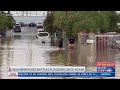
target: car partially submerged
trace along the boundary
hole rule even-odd
[[[29,23],[29,27],[36,27],[37,26],[36,23],[32,22],[33,23]]]
[[[14,32],[21,32],[21,25],[18,25],[16,24],[13,29]]]
[[[51,40],[50,36],[48,32],[38,32],[37,37],[37,39],[41,41],[42,43],[46,43],[49,42],[47,43],[51,42]]]
[[[45,32],[45,30],[43,29],[39,29],[37,30],[39,34],[39,32]]]
[[[37,28],[43,28],[43,24],[42,23],[38,23],[37,26]]]

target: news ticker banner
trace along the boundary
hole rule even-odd
[[[10,72],[9,71],[8,76],[24,77],[115,77],[115,73],[105,72],[93,72],[95,73],[91,72],[87,72],[75,73],[68,72],[70,73],[51,73],[53,72],[49,73],[44,73],[40,72],[42,73],[38,72]]]

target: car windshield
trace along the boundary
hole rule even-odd
[[[15,28],[20,28],[20,26],[15,26]]]
[[[38,36],[48,36],[48,33],[39,33]]]

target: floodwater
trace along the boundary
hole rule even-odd
[[[10,31],[7,37],[3,37],[1,41],[0,50],[0,65],[1,69],[0,69],[1,74],[1,78],[8,78],[7,74],[6,67],[11,66],[18,66],[16,67],[29,66],[37,67],[44,66],[51,66],[51,64],[50,60],[48,56],[48,53],[45,52],[50,51],[58,50],[58,47],[56,46],[51,46],[51,43],[41,43],[36,37],[37,32],[37,28],[33,27],[29,28],[30,27],[24,27],[23,29],[22,27],[22,32],[20,33],[15,33],[14,36],[10,36],[13,34],[9,34],[11,33]]]
[[[100,52],[102,53],[98,52],[95,54],[89,54],[91,53],[89,50],[87,51],[83,49],[83,51],[81,48],[81,51],[78,55],[77,48],[70,49],[68,48],[64,50],[59,50],[57,43],[57,41],[55,44],[55,42],[51,44],[52,43],[41,43],[36,37],[37,32],[37,28],[33,27],[23,27],[21,33],[15,33],[13,37],[12,35],[12,31],[8,32],[7,36],[1,38],[0,53],[0,78],[3,79],[15,79],[12,77],[8,77],[7,68],[5,67],[11,66],[15,66],[19,67],[26,66],[36,67],[47,66],[86,66],[86,71],[93,72],[93,71],[96,72],[96,67],[95,65],[97,61],[114,61],[116,65],[116,77],[114,78],[120,78],[120,50],[118,49],[114,49],[112,50],[108,53]],[[106,56],[110,58],[110,60],[106,59],[105,55]],[[21,79],[28,79],[26,78],[20,78]],[[48,79],[44,77],[43,77],[43,79]],[[30,79],[34,79],[33,77]],[[62,77],[59,79],[63,79]],[[81,79],[83,78],[79,78],[77,79]],[[19,78],[16,77],[18,80]],[[105,57],[100,57],[103,56]],[[98,59],[101,58],[103,59]],[[51,78],[54,79],[56,78]]]

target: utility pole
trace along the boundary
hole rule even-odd
[[[8,11],[8,15],[9,14],[12,12]]]
[[[22,11],[22,16],[24,16],[24,11]]]
[[[30,17],[31,15],[31,10],[30,12]]]
[[[26,16],[28,16],[28,11],[26,11]]]
[[[36,17],[37,15],[37,10],[36,12]]]
[[[45,11],[43,14],[44,18],[45,16]]]
[[[8,16],[12,15],[11,14],[11,12],[9,11],[5,14]]]

